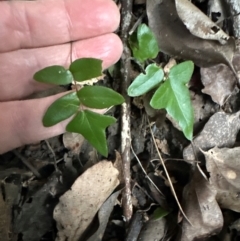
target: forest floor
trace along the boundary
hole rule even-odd
[[[238,48],[234,49],[231,67],[226,65],[228,51],[214,40],[205,40],[196,44],[199,54],[186,54],[187,57],[173,50],[171,56],[161,53],[151,61],[164,66],[173,60],[179,63],[184,59],[196,62],[194,72],[188,85],[194,112],[193,140],[191,142],[185,137],[178,124],[165,110],[155,110],[150,107],[149,102],[153,92],[139,97],[129,98],[129,110],[131,145],[123,146],[122,112],[121,105],[111,109],[107,112],[118,121],[107,129],[107,139],[109,155],[106,159],[100,155],[78,134],[69,133],[17,149],[0,156],[0,177],[1,181],[0,204],[0,240],[29,241],[51,241],[55,240],[82,241],[191,241],[195,240],[220,241],[240,241],[240,119],[240,95],[235,75],[231,69],[232,65],[237,74],[240,69],[240,56]],[[161,29],[161,20],[153,11],[149,14],[151,0],[147,0],[148,10],[145,0],[135,0],[131,9],[132,17],[129,31],[136,22],[149,24],[155,34],[163,35],[171,34],[167,28],[171,28],[171,24]],[[131,59],[126,77],[121,69],[126,65],[122,62],[116,64],[113,69],[105,72],[105,77],[97,84],[109,87],[121,92],[122,79],[127,78],[130,83],[143,71],[137,62]],[[191,1],[206,14],[221,16],[221,9],[209,1]],[[192,36],[188,38],[180,34],[172,43],[180,46],[182,42],[187,46],[194,44],[191,40]],[[231,18],[221,26],[231,37],[235,32]],[[168,12],[168,3],[174,0],[163,0],[162,11]],[[126,193],[126,181],[130,184],[130,193]],[[126,11],[122,15],[122,21],[126,21]],[[129,165],[130,173],[126,173],[127,169],[125,165]],[[120,27],[117,33],[123,38]],[[176,25],[173,31],[181,29]],[[163,46],[162,51],[168,48],[170,46]],[[121,4],[115,0],[121,10]],[[183,52],[189,49],[182,47]],[[213,65],[216,61],[220,64]],[[161,36],[156,37],[160,41]],[[123,149],[129,154],[123,153]],[[208,62],[209,58],[212,66]]]

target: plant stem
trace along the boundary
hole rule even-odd
[[[130,103],[130,98],[127,94],[127,90],[130,84],[131,54],[130,50],[128,46],[128,38],[132,15],[132,0],[121,0],[122,7],[121,12],[122,17],[121,28],[121,37],[123,44],[123,54],[121,60],[121,70],[122,84],[121,93],[125,99],[125,103],[122,104],[122,114],[121,125],[122,129],[121,134],[121,150],[123,166],[123,173],[125,185],[123,192],[123,212],[127,223],[129,223],[133,213],[131,193],[131,178],[130,161],[131,163],[130,155],[131,151],[130,150],[131,143],[130,124],[130,110],[131,112]]]

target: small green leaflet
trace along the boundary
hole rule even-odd
[[[158,207],[154,212],[153,214],[154,220],[157,220],[162,218],[168,215],[169,213],[170,212],[166,210],[161,207]]]
[[[49,127],[54,125],[68,118],[77,112],[79,108],[80,102],[77,96],[76,92],[72,92],[58,99],[51,105],[50,105],[45,114],[43,118],[43,124],[45,127]]]
[[[105,130],[108,126],[116,122],[116,120],[114,117],[98,114],[88,110],[84,110],[79,112],[78,113],[71,122],[67,125],[66,130],[70,132],[74,132],[82,134],[84,138],[104,156],[107,157],[108,153]]]
[[[194,123],[193,109],[191,104],[191,100],[189,91],[186,85],[189,81],[192,75],[194,69],[194,65],[192,61],[186,61],[175,66],[170,70],[169,77],[156,91],[153,96],[150,102],[151,106],[156,109],[160,109],[165,108],[170,116],[176,120],[179,124],[182,129],[184,134],[187,139],[191,140],[193,135],[193,121]]]
[[[147,66],[146,70],[145,68],[146,74],[141,73],[141,74],[137,76],[129,87],[128,90],[128,95],[133,97],[142,95],[146,93],[150,90],[155,87],[163,80],[164,74],[163,70],[154,63]]]
[[[114,105],[118,105],[123,103],[125,101],[124,100],[123,96],[111,89],[106,87],[100,86],[86,86],[79,90],[77,94],[79,99],[81,103],[87,107],[101,109],[110,107]]]
[[[83,59],[78,59],[73,62],[70,66],[69,69],[71,72],[74,78],[74,80],[81,82],[82,81],[89,80],[93,78],[98,77],[102,75],[102,60],[91,58],[81,58]]]
[[[133,53],[134,58],[136,58],[139,62],[143,62],[148,59],[151,59],[156,57],[159,51],[159,49],[157,41],[153,33],[150,29],[146,24],[142,24],[138,26],[137,32],[135,32],[130,36],[129,43]]]
[[[44,83],[59,85],[65,85],[71,83],[73,79],[73,77],[70,71],[66,69],[62,66],[57,66],[50,66],[43,69],[35,73],[33,77],[36,81]]]

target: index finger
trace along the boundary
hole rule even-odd
[[[22,48],[34,48],[66,43],[72,41],[88,38],[108,33],[115,31],[119,24],[120,18],[119,10],[112,0],[54,0],[44,1],[41,0],[37,1],[0,1],[0,7],[1,11],[0,18],[0,34],[1,38],[0,45],[0,52],[4,52],[16,50]]]

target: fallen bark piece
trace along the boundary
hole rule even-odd
[[[119,173],[112,163],[108,161],[101,161],[90,168],[81,175],[75,182],[72,186],[71,189],[61,196],[58,204],[55,208],[54,213],[54,218],[57,223],[58,232],[57,236],[56,241],[64,241],[69,240],[74,241],[78,241],[83,233],[92,221],[96,214],[99,209],[106,200],[118,185],[119,183],[118,177]]]

